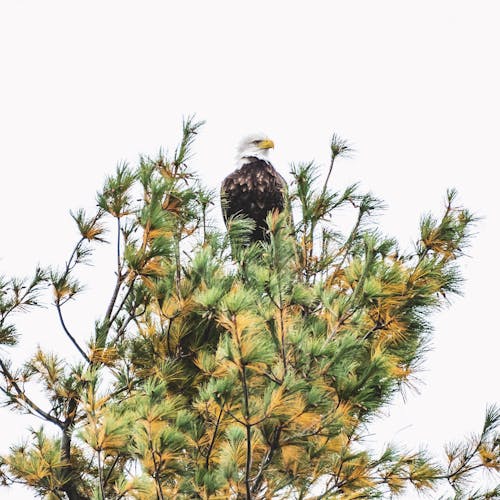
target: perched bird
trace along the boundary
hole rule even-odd
[[[240,214],[251,219],[255,222],[255,228],[250,238],[252,242],[259,241],[264,241],[268,239],[266,235],[267,230],[266,217],[270,211],[283,211],[285,203],[284,194],[287,188],[286,181],[274,168],[267,158],[270,148],[274,147],[273,141],[263,134],[253,134],[242,139],[237,148],[237,169],[225,178],[221,187],[221,202],[224,219],[226,225],[230,217]]]

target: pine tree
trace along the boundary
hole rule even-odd
[[[182,141],[171,157],[161,153],[155,158],[142,157],[136,169],[121,163],[97,195],[97,211],[89,215],[82,210],[72,214],[80,235],[67,261],[61,268],[37,269],[30,280],[4,278],[0,283],[0,387],[5,405],[14,411],[36,415],[47,422],[0,459],[0,478],[5,487],[17,481],[31,487],[37,496],[49,499],[282,499],[375,498],[403,493],[407,487],[428,491],[447,480],[459,498],[494,498],[500,490],[474,491],[474,473],[481,468],[497,473],[500,467],[499,408],[489,407],[481,434],[447,449],[448,464],[439,464],[423,451],[411,452],[391,445],[378,457],[362,446],[367,423],[411,382],[430,335],[429,313],[442,307],[449,296],[459,292],[461,279],[457,263],[468,244],[475,216],[457,205],[455,191],[448,191],[443,213],[437,218],[428,214],[420,221],[420,236],[413,249],[404,252],[371,222],[383,204],[370,194],[360,194],[356,185],[334,193],[328,185],[336,159],[349,153],[349,145],[334,135],[331,144],[331,162],[324,182],[315,163],[293,165],[288,213],[269,213],[269,242],[249,243],[253,221],[238,216],[229,221],[227,233],[214,225],[210,215],[216,200],[188,167],[193,141],[202,124],[190,118],[184,122]],[[75,271],[91,260],[93,247],[114,240],[109,250],[116,253],[116,285],[86,346],[78,342],[65,320],[65,305],[83,291]],[[13,367],[6,348],[17,343],[14,313],[38,307],[47,282],[53,291],[52,301],[63,333],[81,358],[77,364],[40,349],[22,367]],[[349,206],[355,215],[352,229],[345,235],[338,232],[335,213]],[[30,394],[41,386],[46,394],[44,405],[38,405]]]

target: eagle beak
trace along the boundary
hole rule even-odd
[[[274,148],[274,144],[272,140],[268,139],[264,139],[266,140],[262,140],[258,145],[259,148],[261,149],[265,149]]]

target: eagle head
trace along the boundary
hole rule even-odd
[[[238,145],[237,150],[237,159],[242,160],[249,157],[253,157],[266,160],[270,148],[274,148],[274,142],[265,134],[261,133],[257,133],[246,136],[242,139]]]

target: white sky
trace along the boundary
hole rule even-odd
[[[286,175],[291,161],[316,160],[326,166],[329,138],[334,131],[355,144],[356,157],[339,163],[333,181],[339,188],[356,181],[388,203],[379,225],[406,245],[416,237],[419,215],[428,210],[439,211],[447,187],[457,187],[463,204],[483,217],[468,260],[463,261],[466,280],[464,297],[454,299],[452,306],[434,317],[435,331],[433,346],[421,374],[420,394],[410,393],[405,404],[399,400],[372,429],[378,446],[393,439],[414,448],[424,444],[439,454],[444,444],[481,428],[486,403],[499,402],[497,297],[499,225],[498,192],[500,97],[498,6],[497,1],[331,1],[127,1],[14,1],[0,3],[0,228],[0,273],[28,275],[37,262],[55,265],[63,262],[77,236],[67,210],[94,206],[95,192],[120,159],[135,163],[140,153],[153,155],[162,147],[172,147],[177,143],[182,116],[192,113],[207,121],[197,142],[195,165],[205,183],[215,188],[233,166],[234,145],[244,133],[265,130],[274,140],[273,164]],[[88,339],[102,299],[109,293],[110,279],[102,270],[112,258],[105,249],[97,255],[99,265],[87,275],[90,281],[81,306],[77,301],[67,313],[76,337]],[[35,314],[35,321],[20,317],[25,337],[12,356],[23,360],[38,344],[76,359],[76,355],[58,328],[54,312],[50,309]],[[24,434],[30,421],[0,410],[0,451]],[[0,498],[8,496],[21,500],[34,498],[24,489],[0,490]]]

